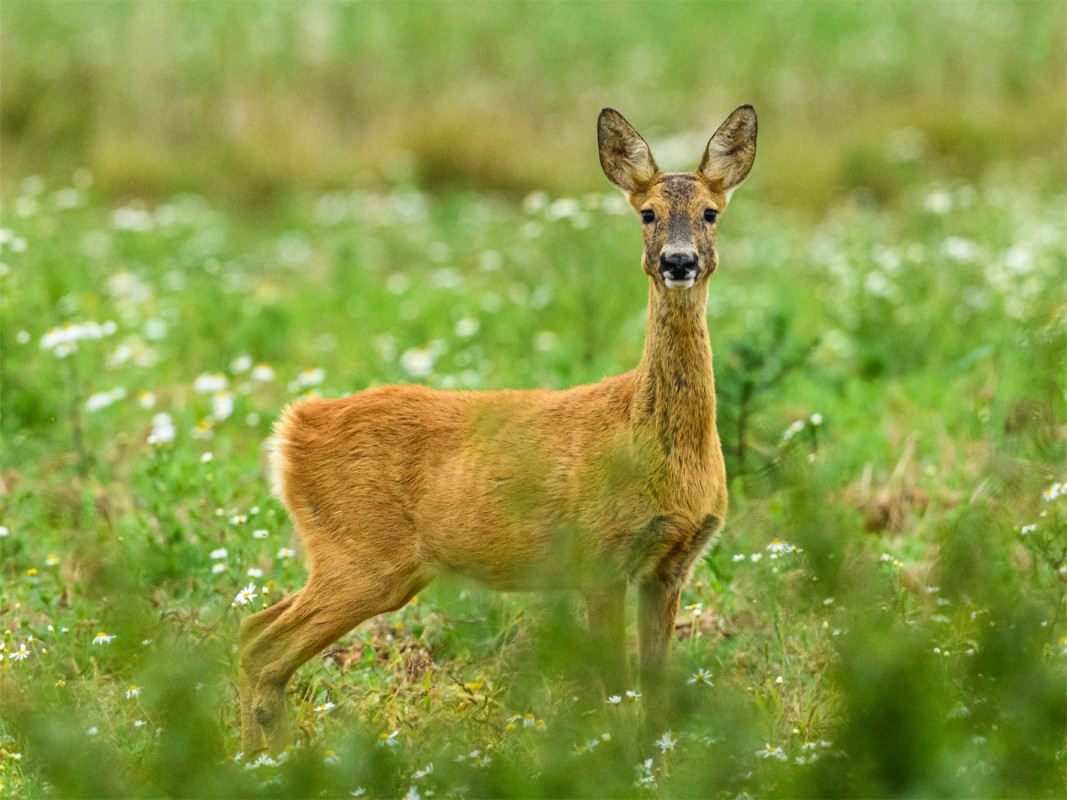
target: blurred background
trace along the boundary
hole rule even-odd
[[[617,107],[652,142],[662,167],[688,170],[708,135],[735,105],[753,103],[761,116],[759,197],[812,214],[841,194],[859,189],[885,200],[921,173],[972,180],[992,163],[1039,158],[1047,180],[1062,183],[1064,170],[1064,4],[1060,2],[773,2],[769,3],[529,2],[65,2],[6,0],[2,9],[0,115],[5,182],[33,174],[66,179],[76,168],[89,168],[100,190],[117,197],[159,198],[183,189],[246,206],[273,202],[290,191],[409,180],[437,189],[453,186],[523,193],[535,188],[556,193],[603,187],[595,150],[595,118],[602,106]]]

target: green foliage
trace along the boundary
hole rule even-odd
[[[407,608],[366,624],[296,676],[288,696],[302,744],[281,766],[236,764],[235,645],[239,591],[251,584],[252,609],[296,590],[304,577],[287,522],[261,475],[260,445],[285,400],[314,389],[333,396],[381,381],[419,380],[439,387],[565,386],[633,365],[641,352],[644,293],[633,226],[614,197],[527,198],[523,208],[471,194],[434,198],[409,186],[294,201],[286,214],[254,227],[188,195],[160,206],[108,207],[91,193],[37,185],[23,184],[5,241],[5,380],[2,596],[7,632],[0,671],[5,786],[70,795],[271,796],[402,793],[542,796],[662,793],[728,797],[742,792],[814,795],[1055,794],[1061,780],[1064,628],[1060,614],[1067,534],[1058,472],[1064,445],[1047,427],[1062,416],[1063,377],[1045,372],[1061,342],[1063,235],[1052,223],[1063,197],[1016,193],[1016,205],[987,206],[1000,184],[995,173],[976,188],[915,187],[950,208],[834,209],[817,231],[758,205],[723,223],[722,241],[737,254],[712,281],[709,313],[720,378],[721,426],[727,445],[747,402],[758,461],[734,483],[729,530],[696,570],[679,617],[672,734],[658,746],[639,737],[639,702],[605,703],[574,653],[584,650],[580,609],[568,603],[492,595],[463,584],[431,587]],[[862,323],[861,308],[822,302],[840,292],[881,298],[878,325]],[[908,323],[918,307],[927,320],[955,320],[938,338]],[[880,347],[889,368],[872,374],[861,354]],[[772,253],[795,252],[790,272],[769,268]],[[1001,238],[995,220],[1006,216],[1020,227]],[[50,270],[61,257],[78,259],[79,270]],[[63,358],[62,336],[77,346]]]

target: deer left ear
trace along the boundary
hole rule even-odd
[[[709,141],[697,172],[713,188],[728,195],[748,176],[755,158],[757,134],[757,115],[752,105],[742,105],[735,110],[722,124]]]

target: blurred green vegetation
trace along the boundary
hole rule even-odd
[[[58,178],[86,166],[110,195],[163,197],[182,189],[254,205],[279,199],[296,187],[320,189],[413,177],[423,186],[567,192],[602,186],[591,130],[600,107],[617,106],[648,136],[661,142],[659,159],[666,168],[689,169],[697,147],[729,110],[745,101],[757,106],[762,124],[757,182],[759,197],[816,214],[836,197],[859,187],[884,200],[930,170],[973,181],[988,164],[1042,155],[1052,167],[1043,180],[1062,181],[1066,10],[1061,2],[697,3],[506,2],[396,3],[174,2],[4,0],[0,30],[0,133],[4,142],[3,177],[9,181],[32,173]]]
[[[1065,781],[1067,518],[1065,449],[1064,7],[1061,3],[481,4],[70,3],[5,1],[0,7],[0,413],[0,796],[297,797],[605,797],[1061,797]],[[666,168],[690,168],[720,118],[739,102],[754,102],[762,119],[758,164],[720,223],[721,269],[712,280],[708,310],[732,495],[727,531],[696,568],[676,628],[672,732],[657,745],[639,738],[639,701],[604,702],[582,671],[581,611],[558,598],[491,594],[461,583],[432,586],[404,609],[368,622],[297,673],[287,697],[301,744],[280,764],[237,753],[235,637],[239,618],[300,588],[305,577],[290,527],[263,474],[261,445],[282,405],[310,390],[332,397],[380,383],[419,382],[442,388],[566,387],[632,368],[641,354],[646,296],[637,224],[598,173],[594,120],[605,104],[627,113]],[[246,606],[233,600],[251,582],[257,598]]]

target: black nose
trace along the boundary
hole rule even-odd
[[[697,258],[694,252],[679,252],[665,253],[661,255],[660,273],[669,274],[671,278],[682,280],[692,276],[697,268]]]

